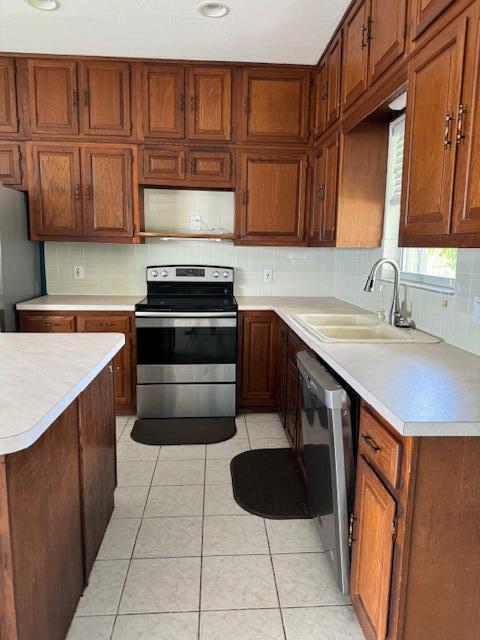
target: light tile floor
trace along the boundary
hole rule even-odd
[[[232,457],[251,448],[288,446],[280,422],[275,414],[250,414],[237,418],[237,436],[223,443],[210,445],[151,447],[132,442],[130,435],[134,417],[117,417],[118,463],[118,486],[115,497],[115,510],[99,552],[87,589],[80,602],[67,640],[312,640],[361,640],[363,636],[348,600],[339,594],[322,548],[315,522],[307,520],[265,520],[241,510],[233,498],[229,465]]]

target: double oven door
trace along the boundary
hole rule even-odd
[[[138,413],[140,418],[202,417],[226,417],[235,415],[236,351],[237,318],[235,312],[229,312],[178,314],[166,312],[137,312],[136,318],[137,336],[137,397]]]

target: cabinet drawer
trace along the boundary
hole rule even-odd
[[[288,333],[288,354],[291,359],[296,363],[296,357],[297,353],[305,349],[303,342],[290,330]]]
[[[362,406],[360,425],[359,453],[365,457],[369,462],[384,478],[394,489],[398,487],[401,458],[401,453],[402,445],[385,427],[379,418],[374,415],[366,408]]]
[[[21,331],[28,332],[75,332],[75,316],[71,315],[27,314],[24,313],[20,315],[20,321]]]
[[[78,332],[117,332],[126,333],[130,332],[130,317],[126,316],[121,316],[117,317],[109,315],[107,316],[78,316],[77,320]]]

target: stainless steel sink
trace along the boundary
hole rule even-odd
[[[440,339],[415,329],[395,327],[385,323],[372,314],[298,314],[293,318],[320,340],[326,342],[369,343],[438,343]]]

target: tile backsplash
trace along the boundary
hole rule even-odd
[[[335,296],[374,311],[380,308],[381,300],[379,294],[365,294],[363,288],[366,276],[375,260],[382,256],[382,249],[361,250],[349,249],[286,248],[236,247],[229,243],[148,240],[143,246],[129,246],[73,243],[46,243],[46,272],[48,294],[145,294],[145,267],[150,264],[215,264],[236,267],[235,293],[239,295],[290,296]],[[480,294],[480,250],[459,250],[456,294],[447,296],[421,289],[402,287],[402,299],[406,296],[407,304],[418,327],[440,336],[451,343],[480,355],[480,325],[473,322],[473,297]],[[73,265],[83,265],[85,269],[85,280],[73,280]],[[388,311],[391,299],[391,287],[387,282],[384,286],[385,307]],[[273,283],[265,284],[263,271],[267,267],[273,269]]]
[[[374,311],[381,307],[381,296],[363,293],[363,285],[373,263],[382,256],[382,249],[345,249],[236,247],[227,242],[162,240],[149,238],[144,245],[135,246],[81,243],[46,243],[46,273],[48,294],[110,294],[145,295],[145,267],[150,264],[209,264],[236,267],[235,291],[236,295],[269,296],[335,296]],[[480,294],[480,250],[464,249],[458,252],[456,294],[448,296],[422,289],[402,287],[402,295],[418,327],[441,337],[455,345],[480,355],[480,325],[473,321],[473,297]],[[190,227],[190,215],[199,215],[207,226],[230,229],[233,219],[233,198],[230,192],[190,192],[186,193],[145,190],[145,215],[148,228],[168,228],[178,230]],[[73,265],[83,265],[85,273],[83,281],[73,279]],[[391,285],[384,283],[385,308],[388,312],[391,300]],[[264,283],[264,269],[273,269],[273,283]]]

